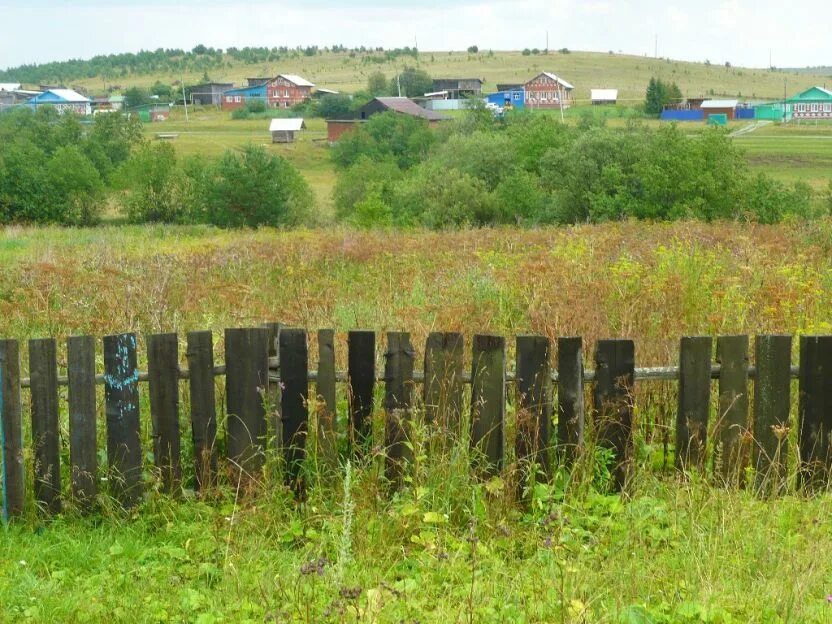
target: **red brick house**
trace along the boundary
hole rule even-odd
[[[525,108],[568,108],[572,103],[572,92],[575,87],[553,73],[543,72],[524,84],[525,94]]]
[[[297,104],[303,103],[311,98],[311,90],[316,85],[299,76],[291,74],[281,74],[270,81],[267,86],[267,98],[268,106],[275,108],[289,108]]]

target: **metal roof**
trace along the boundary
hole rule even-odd
[[[736,108],[739,102],[735,99],[725,99],[719,100],[713,99],[715,100],[706,100],[702,102],[701,107],[703,109],[733,108]]]
[[[43,93],[43,95],[52,94],[65,101],[72,103],[89,103],[91,100],[71,89],[51,89]]]
[[[21,87],[21,83],[0,83],[0,91],[18,91]]]
[[[281,77],[293,83],[298,86],[310,87],[314,87],[315,85],[307,80],[298,75],[290,74],[281,74],[277,77]]]
[[[327,95],[337,95],[341,93],[338,91],[333,90],[319,87],[315,90],[319,93],[321,93]]]
[[[564,87],[568,89],[574,89],[574,86],[556,75],[552,73],[548,72],[541,72],[543,73],[538,75],[544,75],[548,77]]]
[[[271,120],[269,130],[270,132],[283,131],[298,131],[305,128],[305,123],[303,118],[276,118]]]
[[[448,119],[448,117],[423,108],[408,98],[404,97],[379,97],[374,99],[379,102],[389,109],[401,113],[423,118],[432,121],[439,121]]]
[[[591,100],[596,101],[616,101],[618,97],[618,89],[591,89]]]

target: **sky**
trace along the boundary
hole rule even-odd
[[[416,43],[421,51],[463,50],[472,45],[501,51],[546,46],[547,30],[550,48],[654,55],[658,38],[658,56],[766,68],[770,61],[777,67],[832,65],[832,3],[828,0],[803,0],[796,4],[779,0],[641,0],[294,0],[290,1],[228,0],[66,0],[0,0],[0,68],[103,54],[160,48],[191,48],[200,43],[215,47],[329,45],[399,47]]]

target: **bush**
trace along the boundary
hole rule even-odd
[[[358,210],[358,205],[368,199],[369,195],[375,195],[378,200],[388,204],[392,204],[392,193],[394,186],[403,176],[402,171],[392,158],[385,160],[374,160],[364,155],[337,178],[333,195],[336,213],[336,217],[340,220],[351,221],[354,213]],[[366,217],[362,223],[367,226]]]
[[[321,97],[317,104],[315,114],[326,119],[331,119],[341,117],[350,114],[352,106],[352,100],[348,95],[340,94],[328,94]]]
[[[436,141],[436,137],[425,120],[405,115],[388,112],[371,116],[368,121],[342,137],[332,148],[331,155],[335,164],[341,169],[345,169],[356,163],[358,159],[365,156],[373,160],[386,160],[392,157],[400,168],[405,169],[412,167],[426,157],[431,147]]]
[[[271,154],[261,146],[248,146],[239,154],[229,150],[211,167],[200,189],[199,210],[194,216],[196,220],[227,228],[252,227],[263,225],[279,227],[300,225],[308,221],[311,215],[313,196],[306,182],[294,166],[283,157]]]
[[[188,179],[177,165],[175,151],[172,145],[164,142],[150,145],[146,145],[136,152],[125,166],[124,175],[129,185],[129,191],[124,198],[124,205],[129,221],[133,223],[160,222],[171,223],[184,223],[189,221],[188,208]]]

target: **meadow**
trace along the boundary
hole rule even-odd
[[[473,479],[464,454],[451,453],[441,461],[417,461],[406,487],[391,496],[383,479],[381,450],[348,468],[344,457],[334,473],[312,482],[307,502],[298,505],[271,464],[261,476],[261,488],[245,495],[229,483],[199,499],[188,489],[176,500],[158,493],[148,452],[148,496],[140,508],[125,516],[103,496],[99,513],[84,519],[70,509],[63,517],[46,523],[33,512],[4,530],[0,546],[0,621],[159,622],[826,622],[831,614],[832,565],[821,554],[831,546],[829,495],[761,500],[746,491],[724,491],[700,476],[685,484],[673,472],[661,448],[673,426],[675,393],[670,384],[656,384],[638,393],[640,468],[626,496],[604,494],[593,463],[586,474],[535,488],[531,504],[519,502],[507,479]],[[634,337],[638,366],[675,363],[680,335],[746,333],[829,333],[832,298],[832,221],[778,225],[628,223],[530,230],[504,229],[453,232],[259,231],[226,232],[207,227],[125,226],[79,229],[6,227],[0,236],[0,335],[21,338],[137,330],[142,354],[147,333],[212,329],[222,359],[221,329],[276,320],[294,326],[335,328],[338,368],[346,367],[345,329],[411,330],[418,360],[428,331],[490,332],[504,334],[584,335],[587,355],[598,337]],[[144,403],[142,436],[148,450],[151,430]],[[190,430],[183,406],[182,434]]]

